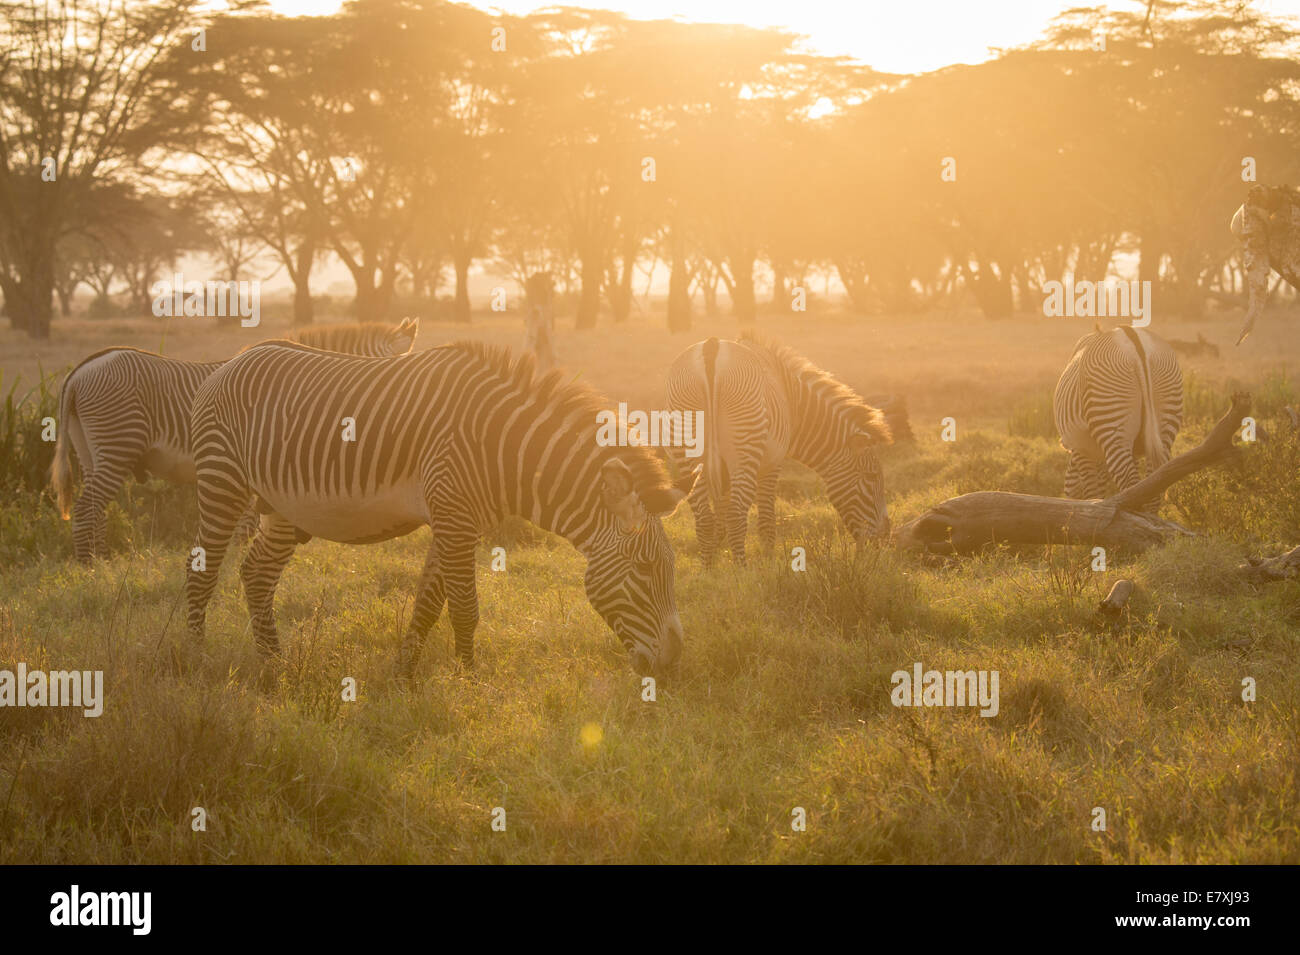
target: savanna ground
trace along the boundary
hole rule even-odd
[[[1201,534],[1139,556],[1111,554],[1106,572],[1092,572],[1086,548],[995,553],[951,563],[873,549],[855,556],[812,474],[792,467],[781,483],[777,551],[702,570],[686,508],[666,523],[677,552],[677,602],[688,635],[683,670],[648,703],[615,640],[582,595],[582,558],[563,540],[511,521],[480,546],[478,664],[469,674],[454,666],[447,620],[430,636],[414,685],[394,682],[395,659],[429,532],[366,548],[313,541],[299,548],[277,595],[284,659],[264,666],[254,649],[232,559],[224,568],[202,647],[183,635],[183,563],[196,520],[191,490],[131,484],[110,515],[112,558],[88,569],[70,563],[70,529],[35,491],[33,421],[53,400],[36,391],[0,431],[0,458],[9,488],[0,509],[0,668],[103,669],[105,713],[29,708],[0,710],[0,862],[1300,862],[1300,580],[1251,587],[1234,570],[1244,557],[1300,543],[1300,443],[1282,427],[1281,405],[1297,401],[1300,336],[1295,315],[1275,312],[1242,348],[1231,348],[1237,320],[1152,326],[1166,336],[1220,341],[1223,358],[1184,360],[1189,414],[1177,449],[1193,445],[1243,385],[1271,439],[1245,448],[1239,463],[1188,478],[1173,489],[1163,511]],[[759,330],[790,343],[864,393],[906,394],[918,440],[883,454],[894,524],[950,496],[981,488],[1059,494],[1066,462],[1050,420],[1050,387],[1089,320],[1027,318],[994,323],[967,313],[918,317],[760,317]],[[694,333],[672,338],[651,320],[559,337],[560,361],[616,401],[661,407],[664,370],[677,351],[706,334],[735,335],[734,321],[698,319]],[[1,402],[18,375],[15,403],[37,379],[108,343],[159,348],[162,325],[146,320],[60,321],[47,345],[0,331]],[[890,674],[919,660],[926,668],[999,670],[1001,713],[892,707]],[[166,330],[166,352],[180,357],[217,358],[281,326],[244,331],[177,319]],[[425,323],[417,349],[468,336],[518,346],[520,319],[481,315],[472,328]],[[1128,615],[1101,625],[1093,608],[1120,575],[1139,584]],[[491,573],[489,548],[507,547],[507,571]],[[791,571],[790,547],[807,548],[807,572]],[[939,441],[940,419],[957,419],[957,442]],[[358,680],[358,702],[341,701],[341,680]],[[191,831],[191,809],[207,810],[207,832]],[[792,808],[807,810],[807,831],[791,831]],[[1258,701],[1242,702],[1242,678],[1257,681]],[[490,828],[496,806],[507,809],[506,832]],[[1107,810],[1107,830],[1092,830],[1094,806]]]

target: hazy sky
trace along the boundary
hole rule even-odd
[[[472,5],[520,14],[555,5],[615,9],[641,19],[671,18],[785,27],[808,37],[809,46],[822,54],[847,54],[886,72],[914,72],[928,70],[956,62],[978,62],[988,57],[990,47],[1019,45],[1038,37],[1054,14],[1071,7],[1102,5],[1088,0],[610,0],[603,2],[516,0],[499,0]],[[341,0],[270,0],[273,9],[286,14],[332,13],[341,6]],[[1257,0],[1255,7],[1274,14],[1300,16],[1300,0]],[[1140,0],[1110,0],[1107,7],[1140,9]]]

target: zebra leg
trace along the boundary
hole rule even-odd
[[[106,536],[106,508],[120,491],[131,471],[131,465],[125,460],[118,458],[97,460],[93,471],[87,476],[80,496],[74,506],[72,514],[73,522],[74,553],[77,560],[86,563],[97,557],[107,557]]]
[[[294,553],[297,542],[297,528],[277,515],[266,515],[242,563],[240,573],[258,650],[264,654],[278,653],[279,643],[274,620],[274,594],[284,568]],[[240,519],[240,528],[246,524],[248,511]]]
[[[1127,433],[1123,428],[1115,428],[1096,436],[1103,453],[1107,471],[1119,492],[1138,482],[1140,473],[1132,451],[1136,435]]]
[[[241,517],[234,531],[235,540],[242,543],[251,539],[257,534],[260,528],[261,518],[254,507],[249,507]]]
[[[726,523],[726,530],[734,561],[741,564],[745,563],[745,541],[747,533],[748,514],[753,504],[757,490],[757,461],[751,458],[739,461],[731,479],[729,506]]]
[[[1086,500],[1101,497],[1104,489],[1104,482],[1098,461],[1078,452],[1070,451],[1065,478],[1064,494],[1068,498]]]
[[[474,635],[479,618],[476,584],[475,548],[478,535],[473,527],[464,523],[462,518],[460,522],[434,520],[433,528],[434,536],[437,541],[439,569],[455,638],[456,652],[461,663],[467,668],[473,666],[473,651]],[[438,597],[436,593],[431,594],[431,599]],[[465,510],[457,510],[462,516]]]
[[[706,481],[699,479],[688,496],[688,500],[693,516],[701,560],[706,567],[713,565],[721,538],[720,527],[712,506]]]
[[[424,639],[440,617],[446,601],[446,591],[441,572],[438,543],[436,536],[430,547],[418,587],[414,609],[400,653],[401,669],[409,675],[415,668]]]
[[[188,629],[194,638],[203,638],[205,628],[206,608],[216,583],[220,568],[236,526],[252,502],[252,494],[240,479],[223,472],[200,472],[198,482],[200,525],[195,549],[187,558],[186,594],[188,611],[187,618]]]
[[[711,566],[715,557],[720,535],[718,524],[710,499],[707,480],[701,469],[700,474],[687,498],[691,509],[702,563],[706,566]],[[698,458],[692,459],[686,456],[685,449],[671,442],[666,450],[678,474],[682,474],[701,464]]]
[[[780,472],[774,469],[761,475],[758,480],[756,497],[757,509],[757,528],[760,544],[766,550],[770,550],[775,543],[775,507],[776,487]]]

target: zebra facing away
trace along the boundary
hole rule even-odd
[[[432,538],[402,650],[403,670],[413,669],[424,637],[448,604],[458,658],[471,665],[478,611],[474,548],[481,534],[512,514],[565,537],[589,560],[584,581],[588,599],[631,654],[633,666],[643,674],[672,668],[682,650],[682,630],[674,604],[672,550],[660,522],[690,491],[689,480],[674,487],[650,448],[612,448],[597,443],[598,396],[555,371],[535,381],[531,355],[513,361],[507,349],[462,342],[391,360],[349,358],[285,342],[269,342],[240,354],[205,381],[194,400],[192,415],[203,563],[189,565],[186,589],[190,632],[203,636],[205,611],[234,528],[250,501],[264,517],[240,569],[257,645],[266,653],[278,649],[273,609],[274,589],[297,544],[313,536],[354,544],[382,541],[430,524]]]
[[[859,542],[889,534],[883,474],[875,449],[893,440],[882,415],[841,382],[784,346],[761,342],[747,335],[738,341],[709,340],[690,346],[675,359],[668,376],[668,405],[673,411],[703,410],[703,477],[689,496],[703,559],[708,564],[725,536],[735,559],[743,562],[749,508],[757,501],[759,542],[770,548],[775,536],[775,493],[781,465],[789,457],[815,470],[825,482],[828,497],[853,537]],[[676,462],[687,462],[682,448],[669,449]]]
[[[552,278],[549,272],[529,274],[525,284],[526,298],[526,330],[525,351],[533,354],[535,361],[535,372],[540,375],[547,373],[558,365],[554,348],[555,330],[553,306],[554,295]]]
[[[52,484],[63,518],[73,520],[74,554],[82,562],[105,553],[105,509],[131,474],[143,483],[151,474],[180,485],[195,481],[189,438],[190,403],[201,382],[223,363],[182,361],[130,347],[112,347],[88,356],[66,376],[60,393],[58,434],[51,474]],[[418,320],[406,319],[399,326],[379,323],[328,325],[299,330],[295,339],[336,351],[375,356],[404,354],[411,349],[418,330]],[[83,473],[83,489],[73,509],[71,451],[75,450]]]
[[[1176,354],[1166,342],[1145,329],[1123,326],[1105,331],[1098,329],[1080,339],[1056,386],[1052,410],[1063,447],[1070,452],[1065,481],[1065,496],[1078,499],[1100,498],[1104,493],[1108,476],[1120,491],[1135,484],[1141,478],[1135,457],[1145,456],[1148,472],[1165,463],[1182,421],[1183,400],[1181,372]]]

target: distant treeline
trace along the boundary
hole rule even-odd
[[[333,255],[354,277],[359,318],[384,318],[398,299],[430,300],[450,282],[454,318],[469,321],[468,272],[476,260],[518,280],[546,269],[576,298],[578,328],[629,317],[636,275],[667,268],[669,328],[688,328],[693,299],[713,310],[722,287],[742,322],[756,315],[756,270],[772,276],[772,302],[790,309],[812,272],[834,270],[856,309],[906,312],[970,296],[990,318],[1039,306],[1047,280],[1104,278],[1122,253],[1135,256],[1160,312],[1200,313],[1210,299],[1237,302],[1242,282],[1228,220],[1251,180],[1297,183],[1300,73],[1291,28],[1233,0],[1068,10],[1039,42],[986,62],[911,76],[884,74],[854,61],[808,54],[792,33],[742,26],[630,20],[617,13],[560,8],[514,18],[433,0],[355,0],[335,17],[281,18],[255,3],[215,15],[193,1],[73,3],[69,0],[0,0],[0,286],[10,322],[40,338],[83,283],[106,313],[116,295],[143,312],[182,254],[204,254],[224,280],[264,276],[272,259],[294,285],[294,321],[312,321],[312,268]]]

